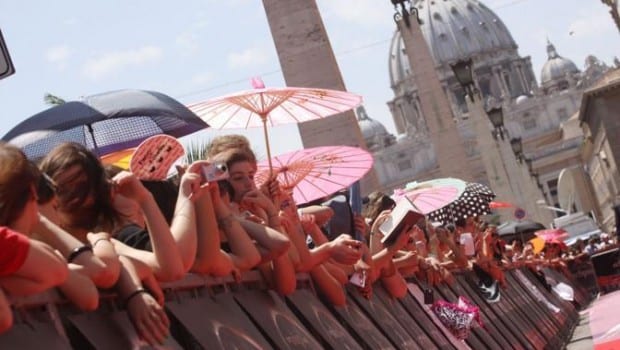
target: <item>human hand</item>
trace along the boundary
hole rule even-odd
[[[144,202],[151,194],[142,184],[138,178],[132,172],[122,171],[112,178],[113,188],[115,192],[121,195],[134,200],[139,203]]]
[[[134,326],[140,337],[153,346],[158,344],[162,344],[169,335],[169,330],[170,322],[162,306],[158,304],[154,297],[146,292],[140,292],[128,300],[126,305],[129,316]]]
[[[352,237],[346,234],[342,234],[331,242],[325,243],[330,245],[330,252],[331,256],[336,262],[347,265],[352,265],[356,263],[361,257],[362,253],[360,248],[362,243],[356,240],[352,239]]]
[[[279,181],[277,179],[277,174],[272,174],[270,178],[261,185],[259,189],[263,193],[274,203],[275,207],[279,209],[282,195],[282,192]]]
[[[300,222],[304,231],[305,232],[309,232],[315,228],[316,227],[315,216],[312,214],[303,214],[299,216],[300,220]]]
[[[265,195],[262,191],[258,190],[252,190],[245,193],[241,201],[241,205],[247,208],[259,208],[263,210],[267,213],[277,213],[278,211],[269,197]]]
[[[210,164],[206,161],[201,161],[197,161],[189,165],[185,170],[181,176],[180,184],[179,188],[180,194],[195,201],[202,195],[206,192],[207,188],[212,184],[208,183],[203,184],[202,171],[202,167]]]

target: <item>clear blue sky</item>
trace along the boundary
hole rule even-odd
[[[262,76],[267,86],[280,86],[284,84],[275,50],[262,5],[260,0],[192,0],[176,1],[144,0],[124,1],[116,0],[100,1],[68,0],[53,2],[37,0],[28,1],[0,0],[0,25],[17,71],[15,75],[0,81],[0,136],[4,134],[22,120],[46,108],[42,97],[47,91],[71,101],[82,96],[123,88],[149,89],[165,93],[185,103],[191,103],[250,88],[249,77]],[[620,56],[620,36],[605,5],[599,0],[482,0],[485,4],[495,11],[510,29],[522,56],[530,55],[537,75],[546,59],[545,45],[548,37],[555,45],[560,55],[571,59],[582,69],[586,55],[593,54],[611,65],[614,56]],[[385,124],[391,132],[394,128],[386,103],[392,98],[387,69],[389,41],[395,28],[392,18],[393,8],[389,0],[317,0],[348,90],[363,95],[369,115]],[[272,129],[272,153],[276,154],[300,147],[300,142],[293,125]],[[259,155],[264,154],[259,131],[250,131],[249,135]]]

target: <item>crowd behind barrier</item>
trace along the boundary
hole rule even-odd
[[[15,147],[0,143],[0,322],[0,348],[88,348],[133,349],[163,346],[171,348],[315,349],[319,348],[410,349],[420,348],[463,349],[559,349],[566,343],[577,320],[577,310],[589,304],[599,291],[590,286],[593,272],[606,291],[614,286],[618,255],[614,237],[608,236],[605,242],[569,249],[555,239],[503,242],[495,227],[478,216],[494,195],[483,184],[465,183],[461,210],[445,212],[431,220],[433,210],[426,215],[409,208],[401,223],[395,199],[379,192],[370,193],[361,213],[353,213],[346,190],[298,208],[291,188],[281,184],[276,174],[270,174],[257,184],[257,160],[246,139],[234,134],[213,139],[203,158],[180,169],[174,181],[151,177],[168,155],[157,141],[152,152],[136,152],[148,157],[128,171],[104,164],[81,144],[65,143],[54,148],[34,165]],[[470,203],[476,203],[476,214],[464,217]],[[223,177],[210,178],[217,169]],[[178,142],[167,136],[165,142]]]
[[[241,279],[221,278],[191,274],[179,281],[163,284],[166,296],[165,307],[171,321],[171,335],[163,344],[166,348],[182,349],[389,349],[561,349],[567,343],[578,320],[578,309],[588,304],[591,298],[587,288],[564,274],[547,268],[544,273],[559,282],[570,284],[578,296],[573,303],[560,298],[526,267],[506,271],[509,288],[503,289],[500,302],[488,303],[477,289],[477,277],[470,272],[455,272],[455,284],[442,284],[433,288],[435,297],[454,302],[458,296],[466,296],[480,307],[482,326],[473,326],[471,335],[464,341],[458,340],[437,318],[424,302],[423,288],[414,280],[407,281],[408,293],[400,299],[392,298],[380,284],[373,286],[374,292],[371,298],[363,297],[356,288],[348,288],[349,298],[344,306],[335,306],[315,295],[310,277],[305,274],[296,275],[301,287],[285,298],[267,289],[264,280],[255,272],[242,273]],[[78,311],[54,290],[42,294],[12,300],[16,321],[12,329],[0,336],[0,348],[97,349],[149,349],[133,329],[127,313],[114,294],[103,295],[99,310],[87,313]]]

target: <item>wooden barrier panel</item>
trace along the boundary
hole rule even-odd
[[[498,303],[488,304],[486,301],[479,293],[477,288],[471,288],[465,280],[466,276],[460,273],[455,274],[455,284],[448,286],[456,295],[462,296],[466,296],[475,304],[479,307],[482,314],[481,317],[485,329],[490,332],[499,344],[505,349],[523,350],[525,349],[506,324],[507,317],[497,309],[491,308]]]
[[[562,342],[557,332],[559,330],[553,326],[547,315],[543,313],[539,303],[530,295],[522,291],[518,282],[512,278],[509,274],[506,274],[506,279],[508,286],[504,294],[506,301],[513,304],[516,309],[520,310],[533,329],[540,335],[549,348],[558,348]]]
[[[8,331],[0,335],[0,349],[37,349],[64,350],[70,348],[69,341],[57,332],[54,321],[45,315],[46,311],[42,310],[19,310],[20,316],[15,318],[13,327]]]
[[[184,348],[227,349],[233,347],[240,349],[255,350],[272,348],[268,341],[264,338],[235,301],[230,293],[217,294],[213,299],[209,295],[181,297],[177,300],[167,302],[166,307],[171,317],[172,325],[172,332],[175,338],[181,341]]]
[[[274,291],[254,290],[233,292],[235,299],[249,316],[257,327],[261,329],[267,336],[276,349],[317,349],[321,347],[319,343],[310,333],[287,307],[284,301]]]
[[[453,349],[457,348],[451,342],[443,332],[442,329],[435,324],[431,317],[423,307],[417,302],[412,294],[408,293],[402,298],[397,301],[404,309],[416,322],[429,338],[441,349]]]
[[[429,307],[424,305],[424,296],[422,291],[417,284],[411,283],[407,283],[408,290],[413,300],[417,305],[417,307],[423,310],[425,314],[429,317],[437,329],[441,330],[444,336],[448,339],[452,346],[460,350],[465,349],[471,349],[467,343],[462,341],[458,339],[447,329],[430,309]],[[411,307],[411,302],[406,301],[402,304],[409,310],[408,306]],[[410,299],[405,299],[400,301],[402,302]]]
[[[153,349],[147,343],[140,339],[125,311],[115,311],[111,312],[103,311],[98,311],[94,312],[67,316],[71,323],[84,337],[91,345],[95,349],[107,349],[111,350],[122,349]],[[168,349],[183,349],[172,337],[168,337],[163,345]],[[80,348],[85,348],[81,345]]]
[[[527,318],[525,310],[519,307],[511,301],[510,295],[504,295],[506,290],[502,290],[502,294],[500,300],[496,303],[492,304],[500,310],[510,318],[510,320],[514,320],[515,324],[519,327],[521,337],[529,343],[529,347],[533,347],[535,349],[542,349],[545,344],[545,340],[535,328],[535,325]],[[465,273],[471,290],[477,290],[477,278],[473,272]]]
[[[311,291],[304,289],[299,289],[292,294],[286,297],[288,304],[307,329],[322,343],[322,347],[326,349],[361,349],[361,347],[331,313]]]
[[[394,298],[379,284],[373,287],[373,296],[379,300],[383,304],[386,309],[399,323],[409,334],[416,342],[419,348],[427,350],[436,349],[443,349],[444,347],[433,342],[433,339],[426,334],[419,324],[420,321],[412,317],[405,309],[398,299]],[[446,349],[452,349],[448,342]],[[443,341],[447,343],[444,337]]]
[[[471,333],[465,341],[474,349],[480,349],[484,348],[489,349],[506,349],[506,347],[502,347],[489,333],[487,329],[481,327],[474,322],[471,329]],[[434,288],[437,294],[436,299],[442,299],[455,304],[458,300],[458,296],[445,284],[441,284]],[[469,299],[471,298],[467,295],[463,295]],[[488,319],[483,321],[488,323]],[[484,317],[483,313],[480,317]]]
[[[348,296],[353,299],[366,314],[368,318],[372,320],[376,326],[391,342],[396,348],[403,349],[407,349],[420,348],[420,346],[399,323],[395,317],[389,313],[382,302],[374,295],[369,299],[368,299],[361,295],[356,287],[351,284],[347,285]]]
[[[374,350],[375,349],[394,349],[394,347],[388,339],[377,329],[373,323],[359,308],[356,303],[350,300],[347,300],[347,305],[340,307],[336,307],[332,305],[326,305],[349,330],[354,338],[361,344],[364,349]]]
[[[534,305],[538,305],[537,310],[546,314],[549,321],[553,323],[560,333],[560,338],[566,340],[571,331],[574,324],[571,320],[572,304],[566,302],[560,299],[554,294],[549,292],[535,276],[527,269],[513,270],[506,274],[507,280],[519,287],[521,292],[526,298],[530,298],[534,300]]]

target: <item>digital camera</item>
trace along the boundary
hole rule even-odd
[[[229,178],[228,170],[226,164],[222,163],[215,163],[211,164],[202,166],[202,174],[203,182],[214,182],[227,179]]]

